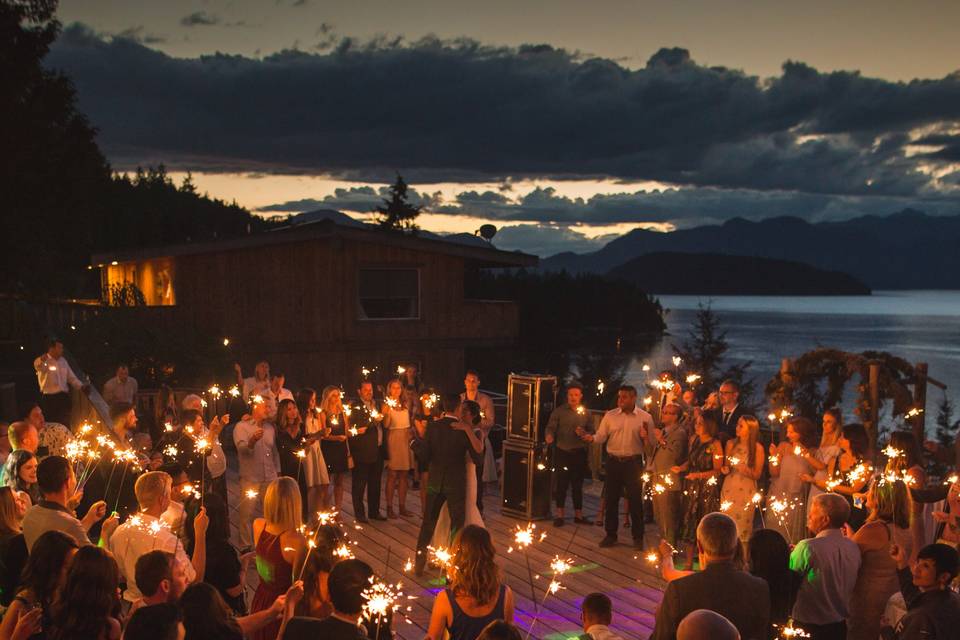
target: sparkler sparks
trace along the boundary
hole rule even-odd
[[[215,398],[219,398],[222,392],[218,385],[214,384],[208,389],[208,393]]]
[[[337,558],[342,559],[353,559],[354,555],[347,544],[342,544],[335,548],[333,553]]]
[[[659,558],[658,554],[654,551],[650,551],[645,555],[645,559],[648,563],[652,564],[656,564],[658,562]]]
[[[317,512],[318,522],[322,526],[335,521],[338,513],[336,510],[331,510],[329,511],[323,511]]]
[[[224,347],[228,347],[230,345],[230,341],[229,338],[225,337],[224,337],[222,342]]]
[[[585,415],[586,411],[584,407],[580,404],[576,409],[576,413],[580,415]]]
[[[371,575],[370,586],[362,592],[364,603],[361,616],[379,625],[389,620],[389,615],[398,608],[397,600],[403,597],[401,590],[403,584],[390,585],[377,580]]]
[[[259,496],[259,492],[253,489],[249,489],[245,491],[245,498],[250,499],[255,499]]]
[[[925,411],[921,408],[912,408],[904,416],[907,420],[918,416]]]
[[[728,512],[733,505],[733,502],[728,500],[724,500],[721,504],[720,507],[720,511],[722,512]]]
[[[717,478],[714,474],[714,476],[710,476],[710,478],[705,482],[709,486],[713,486],[717,485]]]
[[[793,451],[794,455],[800,456],[803,452],[803,448],[798,445],[794,447]]]
[[[777,455],[770,455],[768,459],[769,465],[775,467],[779,465],[779,456]]]
[[[728,457],[728,461],[731,466],[736,466],[740,464],[741,463],[741,459],[735,456]]]
[[[781,637],[785,639],[800,638],[807,638],[811,637],[810,633],[799,627],[794,626],[793,620],[789,620],[787,625],[781,628]]]
[[[233,385],[228,390],[228,394],[232,397],[236,398],[240,396],[240,391],[238,387],[239,386]]]
[[[685,379],[688,384],[694,384],[700,380],[701,380],[701,376],[697,374],[690,374]]]
[[[596,395],[599,396],[603,395],[605,388],[605,384],[603,380],[599,379],[597,383],[596,390]]]
[[[679,356],[674,356],[672,359],[673,364],[675,367],[679,367],[682,362],[682,358]]]
[[[886,457],[891,459],[899,457],[903,455],[902,451],[896,448],[891,445],[889,445],[881,451]]]
[[[440,566],[441,568],[446,569],[451,566],[452,559],[452,555],[446,547],[428,547],[428,551],[430,552],[430,558],[432,562]]]
[[[563,559],[558,555],[556,555],[551,562],[550,566],[555,575],[565,575],[572,567],[572,559]]]

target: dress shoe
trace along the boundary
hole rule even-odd
[[[615,546],[617,542],[617,537],[612,535],[608,535],[603,538],[599,544],[600,548],[606,548]]]
[[[575,517],[573,521],[577,524],[590,524],[591,522],[589,518],[585,517]]]
[[[387,518],[379,513],[378,513],[370,515],[370,519],[378,521],[385,521],[388,519]]]
[[[360,516],[355,518],[355,521],[359,523],[369,523],[369,521],[366,517]]]

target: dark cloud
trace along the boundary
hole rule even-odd
[[[137,25],[123,30],[113,35],[116,38],[121,38],[144,44],[159,44],[167,42],[167,37],[151,33],[146,31],[144,25]]]
[[[321,199],[308,198],[269,205],[257,210],[263,213],[293,213],[309,211],[319,209],[339,209],[360,212],[368,212],[383,204],[384,199],[389,197],[388,186],[378,188],[368,187],[340,188],[335,189],[334,193]],[[431,208],[439,202],[439,195],[419,194],[416,189],[408,189],[408,201],[415,206]]]
[[[220,17],[215,14],[210,14],[203,10],[200,10],[183,17],[180,21],[181,25],[186,27],[203,26],[211,26],[220,24],[221,20]]]
[[[498,248],[506,250],[519,250],[541,256],[547,256],[566,251],[581,253],[597,251],[617,236],[610,235],[602,236],[595,238],[588,238],[583,234],[567,227],[552,225],[513,225],[500,228],[492,241]]]
[[[411,43],[386,35],[362,42],[320,28],[320,54],[289,50],[259,59],[220,54],[180,60],[125,40],[110,41],[70,26],[53,48],[48,64],[68,71],[77,84],[81,106],[101,131],[101,140],[114,162],[160,159],[170,166],[198,170],[331,174],[350,180],[389,182],[398,169],[412,182],[505,180],[533,176],[558,179],[611,177],[725,188],[796,191],[810,194],[895,197],[922,196],[934,186],[904,149],[911,130],[960,120],[960,75],[901,83],[863,77],[853,72],[822,73],[798,61],[785,64],[781,76],[763,80],[729,68],[700,66],[684,49],[663,49],[636,71],[602,58],[588,58],[543,44],[501,49],[470,41],[427,38]]]

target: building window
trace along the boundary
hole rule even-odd
[[[419,319],[419,270],[415,268],[362,268],[359,272],[359,319]]]

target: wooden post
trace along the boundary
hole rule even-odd
[[[913,393],[914,401],[914,407],[920,410],[920,413],[912,418],[912,427],[915,438],[918,444],[922,444],[926,439],[925,428],[925,417],[928,363],[917,363],[915,367],[915,380]]]
[[[869,443],[871,455],[876,450],[879,427],[879,384],[880,362],[873,361],[869,363],[869,385],[870,413],[868,427]]]

